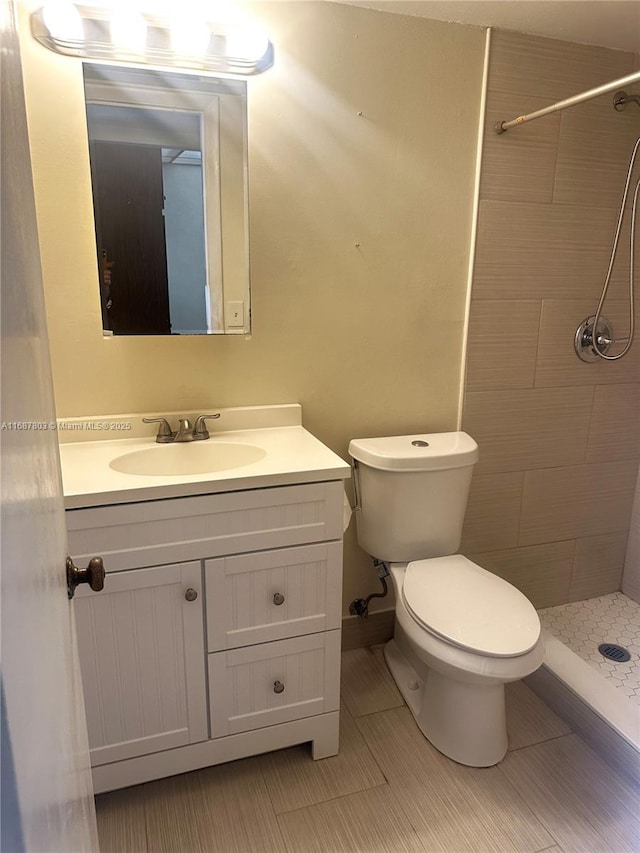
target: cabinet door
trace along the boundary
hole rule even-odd
[[[78,590],[74,599],[92,766],[108,763],[201,741],[207,739],[205,661],[201,564],[195,562],[107,574],[103,591],[96,594],[85,588]],[[195,601],[184,598],[188,588],[198,593]]]
[[[208,638],[208,647],[211,652],[339,628],[341,623],[342,567],[342,542],[331,542],[221,558],[205,561]]]

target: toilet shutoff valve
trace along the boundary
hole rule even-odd
[[[374,559],[374,567],[376,570],[378,578],[382,579],[390,575],[390,571],[389,566],[386,562]]]

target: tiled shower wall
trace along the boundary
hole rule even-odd
[[[640,468],[639,468],[631,516],[629,533],[621,585],[622,591],[629,597],[640,603]]]
[[[497,31],[492,38],[476,255],[471,304],[463,426],[479,442],[481,458],[474,472],[461,551],[519,587],[540,608],[617,591],[620,585],[640,450],[640,338],[626,357],[615,363],[584,364],[574,355],[573,340],[577,326],[596,309],[608,261],[618,208],[633,144],[640,134],[640,109],[631,103],[623,113],[613,110],[611,94],[498,135],[492,125],[633,72],[638,66],[638,57],[624,52]],[[618,336],[627,335],[628,242],[622,241],[605,312]]]

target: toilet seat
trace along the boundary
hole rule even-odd
[[[454,645],[476,654],[492,657],[516,657],[531,651],[540,638],[540,622],[534,607],[521,592],[498,576],[485,570],[460,554],[410,562],[406,569],[402,586],[403,601],[411,617],[426,630]]]

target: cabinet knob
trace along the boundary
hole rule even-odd
[[[74,564],[70,556],[66,558],[66,571],[68,595],[69,599],[73,598],[77,586],[83,583],[87,583],[93,591],[101,591],[104,587],[105,571],[103,561],[101,557],[92,557],[86,569],[78,569]]]
[[[285,685],[281,682],[278,680],[274,682],[274,688],[273,686],[274,693],[278,694],[282,693],[285,689]]]
[[[198,597],[198,592],[192,588],[188,588],[185,592],[184,596],[186,600],[190,602],[195,601]]]
[[[285,596],[278,592],[274,594],[273,599],[273,603],[276,605],[281,605],[283,604],[285,600]]]

